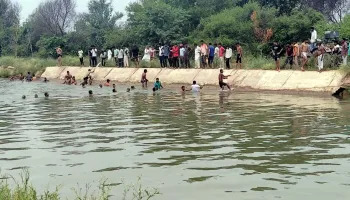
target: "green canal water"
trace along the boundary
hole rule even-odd
[[[34,185],[42,190],[60,185],[63,194],[69,195],[73,186],[89,183],[93,185],[103,178],[116,185],[122,182],[134,183],[140,175],[144,186],[158,188],[162,194],[154,199],[182,200],[283,199],[306,199],[311,200],[350,199],[350,101],[343,101],[327,96],[305,96],[262,93],[221,93],[217,90],[208,90],[198,94],[182,94],[176,89],[167,89],[155,94],[138,88],[130,93],[125,92],[126,86],[118,86],[118,93],[114,96],[109,88],[69,86],[53,83],[25,83],[0,80],[0,167],[3,174],[17,175],[24,168],[28,168]],[[111,191],[116,200],[123,186],[118,186]],[[87,95],[89,88],[95,92],[93,98]],[[50,94],[50,99],[45,99],[43,95],[47,90]],[[22,100],[22,95],[26,95],[28,99]],[[39,94],[39,98],[34,98],[35,93]]]

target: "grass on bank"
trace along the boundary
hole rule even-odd
[[[67,199],[69,198],[64,198],[60,195],[60,191],[61,186],[57,186],[53,191],[46,190],[41,194],[39,194],[38,190],[31,184],[30,179],[30,175],[27,170],[23,170],[21,174],[19,180],[11,176],[0,176],[0,199],[3,200],[55,200]],[[110,195],[113,186],[107,183],[107,179],[101,182],[97,193],[91,189],[90,185],[86,185],[85,188],[73,188],[74,200],[103,200],[116,199],[116,197]],[[156,196],[160,194],[157,189],[152,189],[144,188],[141,183],[141,178],[139,178],[137,183],[132,185],[126,185],[124,191],[122,195],[121,194],[119,200],[149,200]]]
[[[58,62],[54,59],[50,58],[46,59],[34,57],[22,58],[18,58],[7,56],[3,57],[0,57],[0,72],[0,78],[7,78],[14,75],[25,74],[29,71],[35,74],[39,74],[43,73],[46,67],[51,66],[56,66]],[[247,55],[243,57],[243,69],[252,69],[275,70],[275,65],[274,60],[270,57],[268,57]],[[330,69],[334,70],[339,68],[337,63],[341,63],[341,58],[338,56],[328,55],[328,53],[325,57],[324,65],[325,69]],[[72,56],[64,56],[62,60],[63,66],[80,66],[80,62],[78,57]],[[149,62],[141,61],[138,67],[145,68],[161,68],[158,58]],[[315,58],[311,57],[306,67],[307,70],[317,70],[317,63]],[[116,67],[114,59],[106,61],[106,67]],[[214,59],[214,68],[226,67],[225,65],[221,66],[218,59]],[[236,66],[235,62],[235,58],[231,59],[231,67],[233,70]],[[89,66],[89,59],[84,57],[85,67]],[[134,62],[129,61],[130,67],[136,67]],[[287,58],[283,58],[280,61],[282,67],[286,59]],[[191,67],[194,67],[194,60],[191,60]],[[11,66],[13,68],[3,68]],[[286,68],[289,68],[288,64]],[[100,59],[97,61],[100,62]]]

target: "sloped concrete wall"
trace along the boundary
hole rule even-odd
[[[61,73],[59,77],[59,79],[64,79],[65,75],[66,76],[68,70],[72,76],[75,76],[76,80],[81,80],[85,77],[90,74],[90,72],[91,68],[85,67],[66,67]]]
[[[225,81],[237,88],[249,88],[259,90],[272,90],[276,91],[283,90],[325,92],[332,93],[341,87],[346,76],[346,74],[344,74],[339,71],[329,71],[320,73],[308,71],[309,72],[293,71],[289,70],[280,72],[269,70],[225,70],[223,74],[231,76]],[[161,69],[150,68],[148,69],[147,77],[150,82],[154,82],[157,77],[165,84],[191,84],[193,80],[196,80],[199,85],[218,85],[218,81],[219,69]],[[91,74],[95,80],[104,80],[109,79],[113,81],[124,82],[140,82],[144,68],[91,68]],[[42,76],[50,79],[54,79],[58,78],[63,79],[66,74],[66,71],[70,71],[73,76],[75,76],[77,80],[80,80],[88,74],[90,68],[82,67],[48,67]]]
[[[147,78],[150,82],[154,82],[156,78],[157,78],[159,74],[162,70],[163,69],[157,68],[147,68]],[[129,82],[138,83],[141,81],[142,74],[143,74],[145,69],[141,68],[140,68],[130,77]]]
[[[58,79],[63,71],[64,71],[66,67],[47,67],[45,71],[41,76],[41,77],[49,79]]]

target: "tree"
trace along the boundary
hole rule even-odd
[[[16,53],[18,36],[20,25],[19,17],[20,9],[19,5],[11,2],[10,0],[0,0],[0,45],[4,54],[12,53]]]
[[[41,3],[34,13],[31,19],[34,29],[42,32],[48,35],[59,36],[64,36],[68,29],[72,24],[73,21],[76,14],[75,10],[76,6],[75,0],[48,0],[48,1]]]
[[[123,14],[119,12],[114,12],[110,1],[106,0],[90,0],[88,6],[89,12],[81,14],[75,24],[75,30],[80,33],[84,34],[85,38],[89,40],[91,44],[95,45],[99,47],[103,47],[106,41],[105,36],[106,33],[111,31],[117,28],[117,21],[123,17]]]
[[[146,45],[147,44],[156,44],[160,42],[181,42],[188,36],[189,30],[189,14],[184,9],[172,6],[160,0],[145,0],[130,4],[127,8],[128,15],[127,26],[133,30],[130,32],[135,40],[135,42]]]

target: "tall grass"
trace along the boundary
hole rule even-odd
[[[21,178],[17,179],[11,176],[4,176],[0,177],[0,200],[52,200],[69,199],[67,198],[63,198],[59,191],[60,187],[56,187],[53,191],[46,190],[41,194],[39,194],[37,189],[31,184],[30,179],[30,175],[28,170],[24,170],[20,173],[20,177]],[[88,184],[83,188],[78,187],[72,189],[74,196],[74,200],[103,200],[116,199],[116,197],[110,195],[113,186],[107,183],[107,180],[101,181],[97,193],[93,191],[90,185]],[[141,178],[139,178],[137,183],[132,185],[126,185],[123,194],[118,198],[121,200],[149,200],[156,196],[160,194],[158,190],[154,189],[144,188],[141,183]]]

